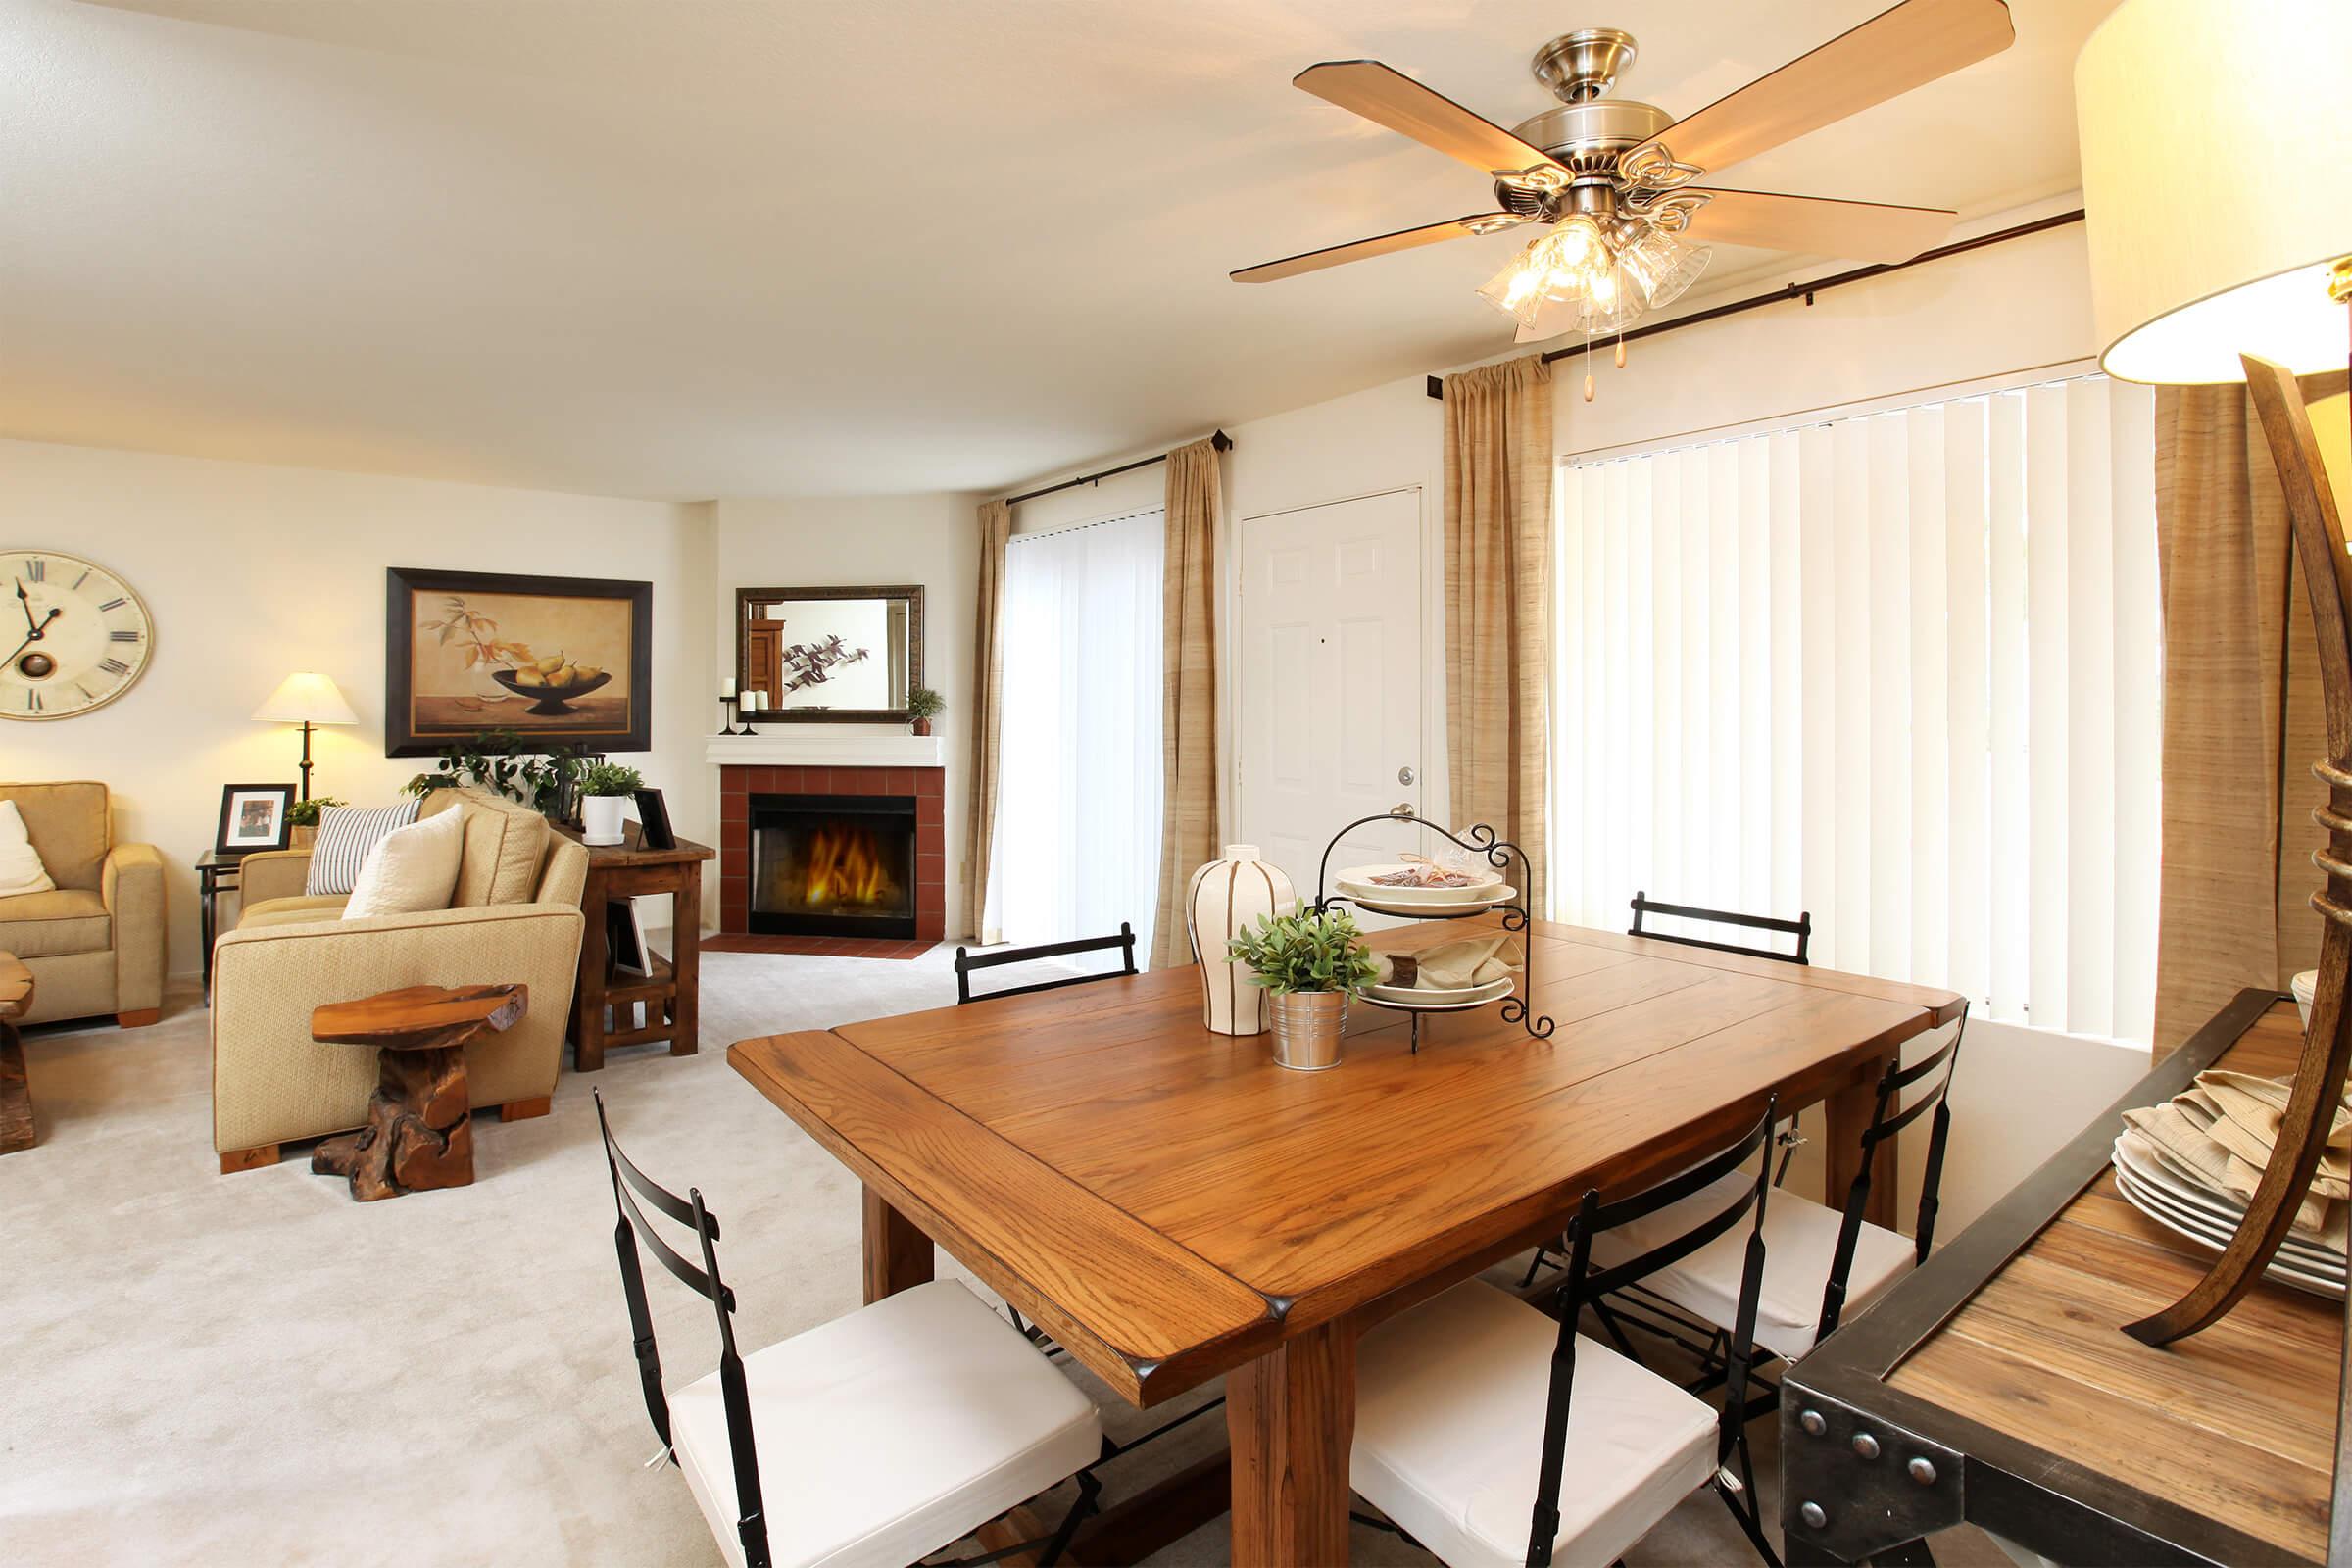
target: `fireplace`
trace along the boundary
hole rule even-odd
[[[907,795],[758,794],[749,799],[750,852],[748,927],[754,934],[911,938],[917,936],[917,798]]]

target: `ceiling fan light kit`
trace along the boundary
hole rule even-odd
[[[1997,53],[2015,39],[2004,0],[1905,0],[1880,16],[1680,122],[1657,106],[1608,94],[1639,54],[1636,38],[1617,28],[1583,28],[1554,37],[1534,53],[1531,72],[1560,102],[1506,130],[1377,61],[1327,62],[1294,78],[1299,88],[1483,171],[1492,180],[1497,211],[1294,256],[1232,273],[1237,281],[1269,281],[1409,248],[1539,222],[1546,228],[1477,293],[1515,319],[1521,343],[1577,333],[1588,339],[1618,332],[1683,294],[1707,267],[1712,241],[1899,263],[1940,243],[1957,215],[1948,211],[1691,187],[1690,181]]]

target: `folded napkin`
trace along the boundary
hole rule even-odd
[[[1511,976],[1524,964],[1524,953],[1517,941],[1505,935],[1457,940],[1412,954],[1375,954],[1374,983],[1393,987],[1428,990],[1458,990]]]
[[[2272,1080],[2214,1068],[2198,1075],[2191,1087],[2167,1103],[2125,1111],[2126,1122],[2176,1174],[2241,1206],[2251,1200],[2272,1154],[2292,1087],[2292,1079]],[[2352,1199],[2352,1116],[2339,1106],[2318,1171],[2298,1209],[2292,1230],[2306,1237],[2333,1239],[2346,1232],[2346,1199]]]

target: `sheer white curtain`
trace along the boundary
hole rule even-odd
[[[1816,964],[1959,989],[1992,1019],[2142,1043],[2152,1034],[2159,843],[2160,631],[2154,518],[2152,392],[2093,375],[1568,466],[1560,490],[1559,683],[1553,776],[1555,909],[1563,920],[1622,930],[1631,895],[1790,917],[1811,911]]]
[[[1022,945],[1113,934],[1124,920],[1137,930],[1139,963],[1149,959],[1156,903],[1163,763],[1161,737],[1163,511],[1154,510],[1055,532],[1014,536],[1007,542],[1004,585],[999,813],[991,877],[991,906],[1006,942]]]

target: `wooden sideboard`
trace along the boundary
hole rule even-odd
[[[2264,1281],[2221,1322],[2165,1349],[2139,1344],[2121,1327],[2170,1303],[2201,1276],[2215,1254],[2146,1218],[2118,1194],[2108,1163],[2124,1108],[2167,1101],[2213,1064],[2274,1078],[2293,1071],[2303,1036],[2293,1004],[2265,990],[2247,990],[1984,1216],[1788,1374],[1782,1399],[1783,1518],[1789,1564],[1903,1560],[1908,1544],[1966,1521],[2061,1562],[2154,1563],[2323,1562],[2328,1556],[2344,1304]]]
[[[717,858],[714,849],[681,838],[671,850],[645,846],[639,824],[629,823],[623,846],[585,846],[591,859],[581,902],[586,917],[573,1005],[571,1032],[576,1071],[600,1071],[608,1049],[666,1042],[671,1055],[693,1055],[699,1048],[699,965],[703,864]],[[615,899],[664,895],[672,899],[672,951],[666,956],[647,951],[648,973],[642,977],[614,973],[609,949],[605,909]],[[619,1029],[608,1029],[608,1008],[619,1018],[643,1008],[644,1020]],[[569,837],[580,840],[577,830],[559,828]]]

